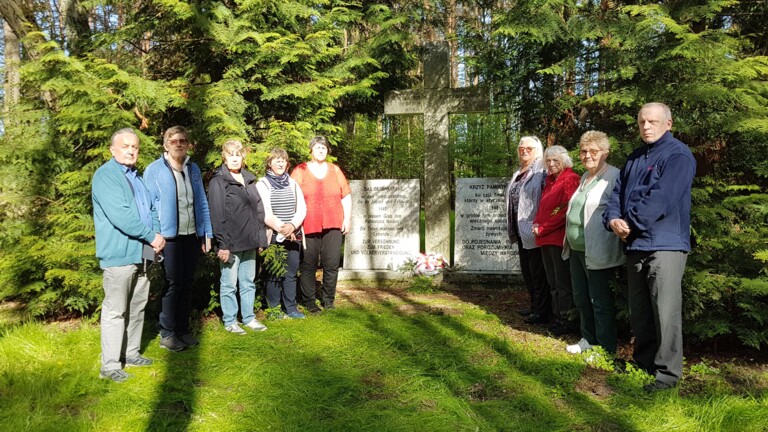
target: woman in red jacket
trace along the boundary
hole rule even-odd
[[[569,321],[568,316],[570,310],[573,306],[573,298],[569,267],[569,263],[562,258],[563,244],[565,233],[565,218],[569,200],[578,187],[580,178],[572,169],[573,163],[565,148],[561,146],[551,146],[544,151],[544,158],[548,174],[532,229],[535,237],[537,246],[540,246],[547,279],[551,292],[554,323],[548,330],[554,335],[559,336],[574,331],[577,326]]]

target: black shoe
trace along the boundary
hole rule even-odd
[[[643,390],[648,393],[653,393],[657,391],[668,390],[674,388],[676,385],[672,384],[657,380],[656,379],[653,383],[643,386]]]
[[[334,304],[329,304],[324,306],[324,310],[335,310],[336,308]]]
[[[548,321],[547,317],[540,315],[536,313],[534,313],[530,315],[524,321],[525,323],[530,324],[546,324]]]
[[[312,305],[305,306],[306,311],[311,314],[316,315],[322,313],[322,309],[320,309],[320,307],[315,304],[310,304]]]
[[[548,332],[554,336],[557,337],[568,334],[572,332],[571,328],[565,325],[561,324],[556,324],[548,328]]]
[[[621,374],[627,373],[626,372],[626,366],[627,362],[624,360],[619,358],[615,358],[613,361],[613,367],[614,373]]]
[[[520,316],[527,317],[533,314],[533,310],[529,308],[530,309],[526,309],[517,311],[517,312]]]
[[[161,348],[167,349],[173,352],[179,352],[184,350],[187,346],[174,335],[172,335],[165,337],[161,337],[159,344]]]

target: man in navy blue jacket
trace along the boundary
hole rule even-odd
[[[696,163],[689,148],[670,134],[672,119],[669,107],[661,103],[650,103],[643,106],[638,115],[638,124],[641,137],[645,144],[630,154],[617,182],[603,216],[605,228],[612,231],[623,241],[627,256],[629,319],[635,337],[633,356],[638,365],[655,376],[655,382],[644,387],[647,392],[675,387],[682,375],[683,360],[682,345],[682,302],[681,283],[690,246],[690,222],[691,188],[696,169]]]

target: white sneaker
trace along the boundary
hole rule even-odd
[[[565,348],[567,352],[573,354],[578,354],[586,351],[592,349],[592,347],[585,338],[582,338],[577,344],[569,345]]]
[[[246,335],[247,333],[236,323],[224,328],[226,331],[237,335]]]
[[[254,318],[253,320],[246,324],[244,325],[254,331],[263,331],[267,330],[267,327]]]

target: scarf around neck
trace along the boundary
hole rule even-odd
[[[280,175],[276,175],[270,168],[266,174],[266,178],[270,184],[274,189],[283,189],[289,186],[289,176],[287,171]]]

